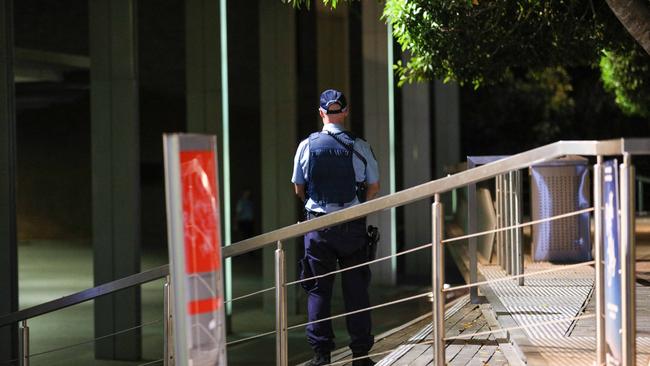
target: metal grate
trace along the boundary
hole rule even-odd
[[[492,290],[506,308],[514,320],[520,325],[533,325],[544,321],[565,319],[579,315],[592,290],[593,282],[593,267],[580,267],[558,273],[550,273],[529,277],[525,286],[521,287],[514,281],[497,282],[489,285]],[[549,338],[564,337],[572,324],[571,320],[560,323],[524,329],[529,338]],[[506,272],[497,266],[480,266],[479,269],[487,280],[498,279],[506,276]],[[547,263],[535,263],[528,266],[527,273],[559,267],[559,266]]]

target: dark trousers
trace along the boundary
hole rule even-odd
[[[366,250],[367,243],[365,227],[365,220],[358,220],[333,227],[308,233],[304,238],[305,248],[305,256],[301,262],[301,278],[324,274],[336,270],[337,266],[344,268],[368,261]],[[361,309],[369,306],[368,288],[371,274],[368,266],[364,266],[342,273],[342,286],[345,308],[345,312]],[[308,295],[308,320],[312,321],[331,317],[331,302],[334,279],[335,275],[331,275],[302,283]],[[367,311],[347,316],[346,321],[347,328],[351,341],[349,345],[354,354],[364,354],[368,352],[374,343],[374,338],[371,332],[371,312]],[[331,321],[327,320],[306,326],[307,338],[314,352],[331,352],[335,346]]]

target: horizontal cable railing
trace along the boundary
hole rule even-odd
[[[556,220],[570,217],[594,211],[594,207],[591,207],[567,213],[558,215],[546,218],[513,225],[505,227],[479,232],[461,236],[444,239],[443,238],[442,243],[448,243],[467,239],[481,236],[493,233],[497,233],[539,224]]]
[[[431,247],[433,244],[429,243],[410,249],[390,255],[369,261],[355,265],[336,270],[321,275],[317,275],[294,281],[285,283],[286,286],[293,285],[308,281],[325,277],[352,270],[358,268],[377,263],[390,259],[394,258],[417,251]]]
[[[257,291],[240,296],[234,298],[229,300],[224,301],[224,303],[232,303],[232,302],[244,299],[260,294],[266,293],[276,289],[275,285],[272,287],[268,288]]]
[[[127,333],[147,326],[158,324],[162,323],[162,319],[158,319],[129,328],[125,329],[101,336],[85,341],[65,346],[55,348],[44,351],[33,353],[28,355],[29,358],[33,358],[66,350],[89,344],[118,335]]]
[[[293,285],[333,275],[377,263],[407,254],[431,247],[432,243],[429,243],[391,255],[383,257],[362,263],[326,273],[327,274],[317,275],[285,283],[285,286]],[[236,297],[232,299],[225,301],[225,303],[233,302],[275,290],[275,286],[260,290]]]
[[[67,345],[25,355],[26,358],[32,359],[54,354],[86,345],[93,344],[98,341],[130,332],[150,326],[162,323],[163,319],[159,319],[140,324],[136,326],[124,329],[97,337],[88,340]],[[21,359],[11,359],[13,360],[0,361],[0,365],[18,365],[20,360]],[[162,362],[162,360],[158,360],[139,365],[139,366],[148,365]]]
[[[405,302],[413,300],[430,296],[431,292],[427,292],[412,296],[411,296],[396,300],[369,307],[348,312],[336,315],[325,318],[299,324],[287,327],[287,330],[295,329],[309,325],[318,323],[339,318],[359,313],[376,309]]]
[[[145,363],[137,365],[139,366],[148,366],[160,364],[164,364],[164,359],[159,359],[157,360],[152,361]]]

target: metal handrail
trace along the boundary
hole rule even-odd
[[[291,225],[235,243],[223,248],[223,257],[227,258],[243,254],[291,238],[297,237],[312,231],[339,224],[363,217],[373,213],[404,205],[499,175],[509,171],[520,169],[566,155],[583,155],[590,156],[601,155],[650,154],[650,139],[617,139],[602,141],[560,141],[505,158],[501,160],[416,186],[311,220]],[[0,316],[0,327],[45,314],[100,297],[114,292],[162,278],[169,274],[169,265],[163,265],[158,267],[51,301],[9,314]]]
[[[88,289],[47,302],[28,308],[12,313],[0,316],[0,327],[4,326],[32,318],[65,308],[122,290],[166,277],[169,273],[169,265],[163,265],[158,267],[113,281]]]
[[[313,219],[288,226],[238,242],[223,248],[223,257],[232,257],[246,253],[286,239],[297,237],[316,230],[361,218],[373,213],[408,204],[426,198],[432,197],[437,193],[443,193],[473,183],[488,179],[512,170],[522,169],[532,165],[561,157],[567,155],[579,155],[594,156],[599,155],[650,154],[650,139],[616,139],[603,141],[560,141],[505,158],[501,160],[416,186],[326,215]]]

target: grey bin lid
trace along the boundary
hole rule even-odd
[[[576,155],[569,155],[560,158],[533,165],[531,168],[533,169],[537,167],[543,167],[564,166],[571,166],[584,165],[588,164],[589,160],[584,157]]]

